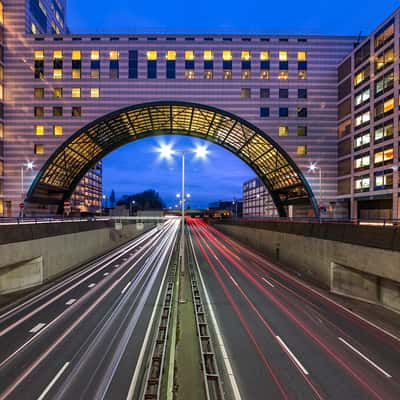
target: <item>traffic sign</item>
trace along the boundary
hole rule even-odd
[[[23,209],[24,207],[24,203],[20,203],[19,206],[20,209]]]

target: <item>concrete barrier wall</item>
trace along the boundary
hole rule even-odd
[[[90,225],[85,226],[86,230],[79,232],[78,226],[66,223],[49,226],[36,226],[39,232],[50,229],[55,235],[47,237],[43,235],[31,234],[35,227],[29,226],[19,228],[25,238],[29,237],[32,239],[12,243],[0,244],[0,294],[8,293],[21,290],[44,283],[62,274],[131,240],[139,235],[155,226],[155,222],[147,222],[139,224],[122,222],[122,226],[118,226],[113,223],[94,225],[91,230],[87,230]],[[71,230],[73,233],[63,233]],[[3,241],[7,240],[3,236]]]
[[[341,242],[336,240],[329,240],[295,234],[230,224],[215,224],[217,229],[280,262],[293,268],[317,281],[323,286],[341,294],[373,302],[380,303],[393,309],[400,310],[400,251],[396,251]]]

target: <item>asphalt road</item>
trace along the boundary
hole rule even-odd
[[[143,343],[148,336],[148,326],[158,305],[169,260],[180,222],[171,220],[159,228],[154,229],[117,250],[89,264],[79,271],[41,293],[0,315],[0,400],[7,399],[29,400],[36,399],[126,399],[130,389],[138,389],[144,370],[145,355]],[[131,390],[134,399],[138,394]]]
[[[318,399],[361,400],[367,399],[400,400],[400,341],[389,334],[336,303],[322,292],[310,286],[201,221],[188,220],[200,271],[203,278],[220,331],[221,337],[233,370],[233,375],[239,389],[234,399],[258,400],[265,399]]]

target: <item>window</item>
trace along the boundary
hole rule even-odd
[[[44,107],[42,106],[38,106],[34,107],[34,116],[37,117],[43,117],[44,115]]]
[[[305,51],[298,51],[297,54],[297,60],[300,61],[307,61],[307,52]]]
[[[205,70],[204,73],[204,79],[208,80],[212,80],[213,78],[213,70]]]
[[[62,98],[63,96],[63,88],[59,87],[54,87],[53,90],[53,97],[56,98]]]
[[[44,145],[42,144],[35,144],[34,147],[34,154],[39,155],[43,155],[45,151],[44,150]]]
[[[233,57],[232,56],[232,52],[229,50],[224,50],[222,53],[223,62],[224,61],[232,61]]]
[[[209,50],[205,50],[203,54],[204,60],[205,61],[212,61],[214,59],[214,55],[213,51]]]
[[[4,14],[3,5],[2,1],[0,1],[0,24],[4,24]]]
[[[298,79],[301,80],[306,80],[308,76],[307,73],[307,71],[303,70],[299,70],[298,73]]]
[[[375,167],[383,165],[389,164],[392,162],[394,155],[393,151],[393,147],[388,147],[390,148],[382,148],[375,150],[374,155],[374,165]]]
[[[301,99],[307,99],[308,97],[308,92],[306,88],[302,88],[298,89],[298,98]]]
[[[280,88],[279,91],[279,98],[288,98],[289,96],[289,89],[285,88]]]
[[[100,89],[98,88],[91,88],[90,91],[90,97],[93,98],[99,98],[100,96]]]
[[[390,72],[385,74],[382,78],[375,82],[375,95],[378,96],[393,88],[394,84],[394,72],[392,71]]]
[[[288,136],[289,130],[288,126],[279,126],[278,129],[278,133],[279,137],[281,137]]]
[[[189,80],[191,80],[195,78],[195,54],[193,50],[186,50],[185,53],[185,78]]]
[[[392,112],[394,108],[394,98],[392,97],[393,98],[388,98],[375,104],[375,120],[382,118]]]
[[[297,129],[297,136],[307,136],[308,130],[307,126],[298,126]]]
[[[359,127],[365,124],[369,123],[370,119],[370,111],[366,111],[355,116],[355,127]]]
[[[193,50],[186,50],[185,53],[185,61],[194,61],[195,59],[195,54]]]
[[[129,53],[128,79],[137,79],[138,77],[138,51],[136,50],[130,50]]]
[[[354,86],[356,87],[370,79],[370,69],[369,65],[368,65],[360,71],[354,76]]]
[[[306,118],[308,116],[308,112],[306,107],[298,106],[297,109],[297,117],[304,118]]]
[[[360,149],[369,146],[370,142],[370,136],[371,136],[369,132],[364,132],[364,133],[357,135],[354,140],[354,148],[356,149]]]
[[[62,117],[63,115],[63,108],[60,106],[54,106],[53,109],[53,117]]]
[[[119,79],[119,51],[115,50],[113,50],[109,52],[109,78],[112,79]]]
[[[77,117],[81,117],[82,115],[82,111],[80,106],[74,106],[73,108],[72,106],[71,116],[76,118]]]
[[[43,136],[44,134],[45,129],[43,125],[35,125],[34,128],[34,134],[37,136]]]
[[[191,80],[195,79],[195,71],[193,70],[185,70],[185,79],[190,80]]]
[[[393,125],[393,121],[388,121],[390,122],[387,122],[383,125],[377,126],[375,127],[374,136],[374,143],[378,143],[388,139],[392,139],[394,131]]]
[[[37,79],[44,79],[44,51],[42,50],[36,50],[38,51],[34,51],[34,78]]]
[[[53,135],[56,136],[62,136],[63,134],[63,126],[59,125],[55,125],[54,127],[53,125]]]
[[[296,150],[297,155],[302,156],[308,155],[307,154],[307,146],[305,145],[299,145],[301,146],[297,146],[297,152]]]
[[[363,155],[356,158],[355,157],[355,161],[354,166],[355,170],[359,170],[369,168],[370,164],[370,157],[369,153],[367,153]]]
[[[364,103],[370,99],[370,88],[367,88],[362,91],[356,94],[355,97],[355,105],[356,107]]]
[[[241,72],[242,79],[250,79],[251,77],[251,52],[249,51],[242,51],[241,54],[241,62],[242,74]]]
[[[44,98],[44,88],[34,88],[34,97],[37,98]]]
[[[169,79],[175,79],[176,77],[176,51],[172,50],[168,50],[166,54],[166,78]]]
[[[270,96],[270,89],[268,88],[260,88],[260,98],[269,98]]]
[[[278,79],[281,80],[287,80],[289,78],[289,74],[287,70],[283,70],[279,71]]]
[[[80,98],[81,96],[81,88],[72,88],[71,91],[71,97],[74,98]]]
[[[79,50],[73,50],[72,53],[72,79],[81,79],[81,51]]]
[[[393,171],[391,168],[390,170],[378,171],[374,173],[375,186],[375,190],[381,190],[391,188],[393,187]]]
[[[370,54],[370,42],[369,40],[364,44],[356,51],[355,56],[355,67],[357,67],[369,58]]]
[[[375,72],[378,72],[383,69],[389,65],[393,64],[394,60],[394,47],[392,47],[375,57]]]
[[[261,107],[260,110],[260,117],[263,118],[268,118],[270,114],[269,109],[268,107]]]
[[[63,51],[61,50],[54,50],[53,53],[53,79],[62,79],[63,77]]]
[[[157,51],[147,51],[147,79],[157,79],[157,60],[158,56]]]
[[[370,184],[370,179],[369,175],[365,175],[360,177],[355,178],[355,192],[364,192],[369,190]]]
[[[279,61],[288,61],[288,52],[286,51],[279,51]]]
[[[283,118],[284,117],[288,117],[289,113],[288,107],[280,107],[279,110],[279,117]]]
[[[375,48],[379,48],[392,39],[394,35],[394,20],[391,20],[391,21],[377,32],[374,39],[375,41]]]
[[[251,77],[251,70],[249,69],[243,69],[241,73],[241,78],[244,80],[250,79]]]
[[[270,70],[261,70],[260,73],[260,79],[263,80],[268,80],[270,76],[269,71]]]
[[[229,50],[224,50],[222,54],[223,60],[223,79],[227,80],[232,79],[232,52]]]
[[[213,51],[209,50],[205,50],[203,53],[204,63],[204,79],[209,80],[213,79],[213,75],[214,63],[213,64],[214,55]]]
[[[307,52],[305,51],[300,51],[297,53],[298,71],[298,78],[301,79],[306,79],[307,75],[307,71],[308,67],[307,62]]]
[[[228,70],[223,70],[223,79],[226,80],[231,80],[232,78],[232,70],[226,69]]]
[[[91,79],[100,79],[100,51],[98,50],[91,50],[90,72],[90,75]]]
[[[260,79],[264,80],[269,79],[270,61],[270,56],[268,51],[261,51],[260,54]]]
[[[251,88],[241,88],[240,97],[243,98],[251,98]]]

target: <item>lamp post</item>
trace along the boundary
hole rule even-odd
[[[133,207],[136,203],[135,199],[134,201],[133,199],[130,203],[130,216],[134,215],[133,214]]]
[[[312,163],[309,167],[309,171],[313,172],[313,173],[318,170],[319,174],[319,214],[320,214],[322,203],[322,169],[316,163]]]
[[[171,145],[162,145],[157,150],[160,154],[161,158],[169,160],[176,154],[182,155],[181,156],[181,221],[181,272],[183,276],[185,269],[184,265],[185,251],[185,158],[186,154],[190,153],[194,153],[197,158],[205,158],[209,152],[206,146],[198,146],[194,149],[182,149],[174,150]],[[180,195],[178,193],[177,197]]]
[[[21,187],[21,198],[20,213],[20,217],[24,217],[24,205],[26,194],[25,196],[24,185],[24,173],[25,169],[28,171],[32,171],[34,168],[34,163],[31,161],[27,161],[26,163],[21,166],[20,173],[21,183],[20,181]]]

